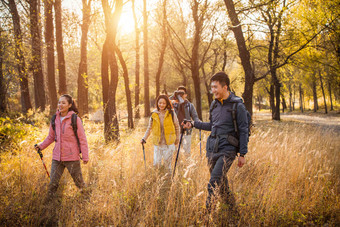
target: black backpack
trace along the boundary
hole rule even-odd
[[[229,110],[232,114],[233,121],[235,132],[237,134],[237,138],[239,141],[239,132],[237,122],[237,107],[238,103],[242,103],[243,105],[243,102],[233,102],[232,101],[233,105],[232,109]],[[248,141],[249,143],[249,138],[251,135],[251,128],[253,125],[251,116],[248,110],[246,108],[246,112],[248,120]],[[217,102],[216,104],[216,100],[214,100],[211,104],[209,113],[210,112],[209,118],[211,121],[211,114],[214,108],[216,108]]]
[[[81,154],[81,150],[79,138],[77,132],[77,114],[73,113],[71,117],[71,125],[75,135],[79,149],[79,150]],[[55,141],[57,140],[56,133],[55,124],[56,114],[54,114],[51,119],[52,130],[53,128],[55,135]]]

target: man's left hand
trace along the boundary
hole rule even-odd
[[[239,167],[243,167],[243,166],[245,163],[245,158],[240,156],[239,155],[238,161],[238,165]]]

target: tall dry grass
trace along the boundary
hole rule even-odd
[[[180,163],[177,168],[175,177],[172,181],[168,171],[164,169],[156,169],[152,166],[153,148],[150,142],[146,144],[147,169],[144,168],[143,155],[139,141],[144,132],[145,122],[141,120],[136,130],[122,132],[121,144],[104,144],[101,125],[85,121],[85,126],[91,153],[89,165],[82,165],[84,178],[88,185],[87,192],[81,193],[75,186],[69,174],[65,171],[60,183],[58,194],[53,203],[47,204],[43,201],[47,190],[48,180],[39,157],[33,149],[33,144],[43,139],[47,134],[47,127],[29,134],[25,140],[17,144],[15,152],[1,153],[0,173],[0,224],[6,226],[18,225],[23,226],[49,225],[70,226],[174,226],[206,225],[217,226],[230,224],[242,226],[247,225],[283,226],[288,225],[320,225],[327,224],[331,226],[339,225],[340,221],[339,181],[340,171],[340,135],[338,126],[328,127],[289,122],[257,121],[249,145],[249,153],[246,157],[247,163],[243,168],[238,168],[235,161],[228,174],[231,189],[236,199],[239,216],[236,220],[230,216],[222,201],[216,200],[217,206],[209,215],[205,211],[205,203],[209,174],[203,149],[201,156],[199,150],[199,144],[197,132],[193,135],[192,151],[191,158],[186,159],[181,152]],[[53,145],[43,152],[45,161],[50,169]],[[206,140],[208,133],[203,133],[202,141]]]

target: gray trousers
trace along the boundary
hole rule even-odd
[[[191,134],[189,135],[184,134],[183,137],[182,143],[182,147],[187,155],[190,155],[191,149]]]
[[[210,178],[208,186],[208,195],[206,203],[207,208],[209,209],[211,205],[211,199],[215,191],[215,187],[219,187],[219,190],[220,194],[226,201],[229,205],[233,205],[235,204],[230,204],[230,199],[231,194],[230,191],[227,177],[227,173],[231,166],[236,156],[237,155],[235,151],[231,151],[226,154],[218,157],[209,159],[208,162],[210,169]]]
[[[60,179],[64,171],[65,167],[67,168],[75,183],[78,188],[83,188],[85,185],[82,174],[81,169],[80,161],[62,161],[52,160],[51,173],[50,177],[50,181],[48,189],[48,192],[50,195],[55,193],[57,191],[59,184]]]

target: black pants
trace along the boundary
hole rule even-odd
[[[236,156],[236,152],[235,151],[231,151],[229,152],[225,152],[225,154],[214,157],[208,159],[208,163],[210,168],[210,178],[208,186],[208,195],[206,203],[207,208],[210,209],[211,203],[211,199],[215,191],[216,187],[219,187],[219,191],[220,195],[226,200],[227,204],[229,199],[231,193],[230,193],[227,176],[227,173],[231,166]],[[232,205],[234,204],[230,204],[228,205]]]

